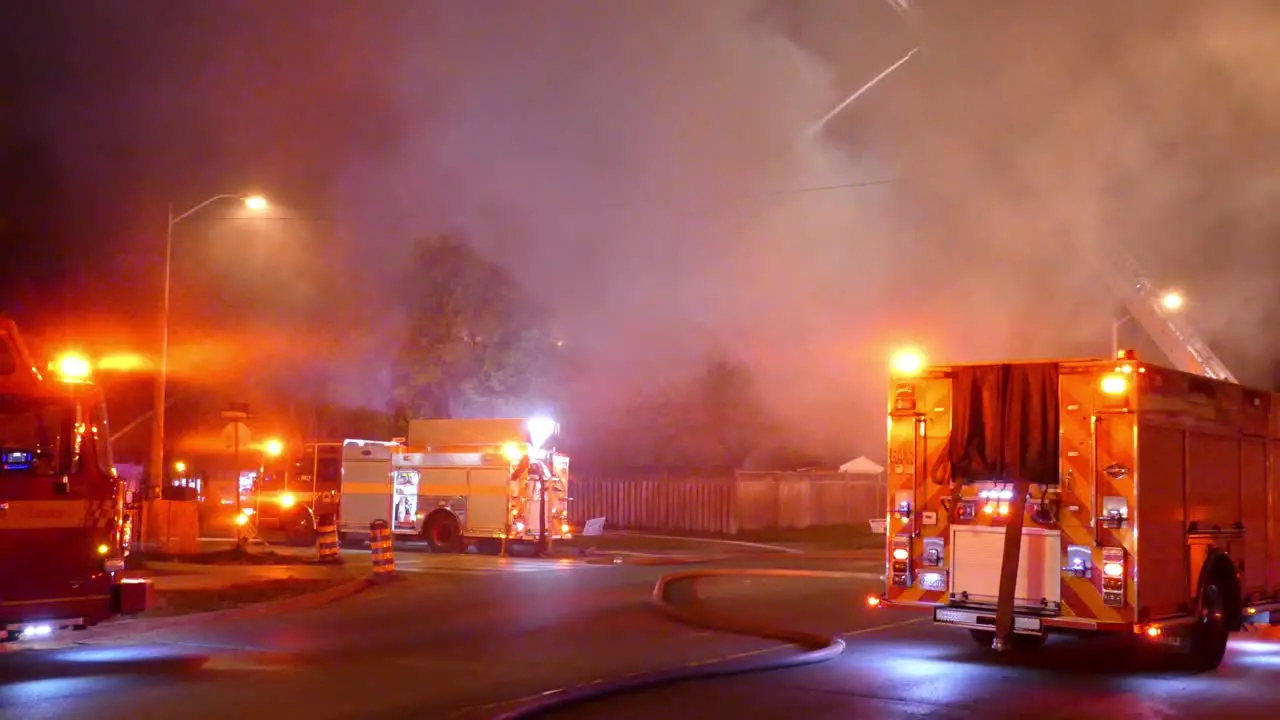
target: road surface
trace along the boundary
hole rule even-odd
[[[672,568],[589,564],[580,561],[400,553],[397,562],[405,580],[305,612],[136,636],[126,643],[93,639],[93,631],[65,635],[57,642],[82,641],[81,646],[0,652],[0,716],[33,720],[65,718],[291,718],[485,717],[493,704],[561,687],[770,647],[765,641],[693,630],[668,621],[649,607],[648,596],[656,577]]]
[[[621,720],[672,717],[671,708],[700,708],[688,718],[818,719],[874,718],[884,720],[927,717],[931,720],[1126,718],[1145,720],[1271,718],[1280,706],[1280,641],[1262,639],[1258,633],[1235,636],[1222,669],[1214,673],[1193,676],[1170,667],[1168,655],[1138,661],[1109,645],[1059,638],[1026,656],[998,656],[976,645],[964,630],[937,628],[905,611],[871,609],[844,601],[849,592],[870,591],[875,584],[865,581],[757,581],[751,593],[718,598],[708,591],[704,602],[736,617],[820,632],[846,633],[847,649],[839,659],[821,665],[682,684],[583,705],[547,716],[559,720],[598,718]],[[905,623],[868,631],[869,627],[892,622]]]

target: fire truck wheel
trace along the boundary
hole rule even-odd
[[[299,546],[314,545],[316,541],[316,533],[310,516],[305,513],[299,513],[290,519],[285,529],[286,535],[286,542],[290,545]]]
[[[462,552],[463,547],[463,541],[460,528],[456,518],[452,513],[438,510],[427,517],[423,529],[423,536],[433,552],[448,553]]]
[[[1221,574],[1205,585],[1197,622],[1191,626],[1189,641],[1189,663],[1192,670],[1199,671],[1208,671],[1216,669],[1221,663],[1227,646],[1229,633],[1227,622],[1225,597],[1227,596]]]

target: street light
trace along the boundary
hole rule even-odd
[[[1185,299],[1179,292],[1171,291],[1162,295],[1158,301],[1161,307],[1170,312],[1175,312],[1181,309],[1185,303]],[[1119,348],[1119,331],[1122,325],[1133,319],[1132,313],[1128,313],[1123,316],[1113,320],[1112,327],[1112,346],[1111,359],[1118,358]]]
[[[260,195],[217,194],[177,215],[173,214],[173,204],[169,204],[166,237],[164,275],[161,316],[161,342],[160,363],[154,396],[153,425],[150,465],[150,475],[151,497],[157,497],[164,472],[164,442],[167,371],[168,337],[171,285],[171,264],[174,226],[215,202],[230,199],[240,199],[250,211],[266,210],[268,202]]]

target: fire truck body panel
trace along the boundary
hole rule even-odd
[[[1151,622],[1178,623],[1192,619],[1207,563],[1231,559],[1240,578],[1241,603],[1261,609],[1280,600],[1280,520],[1274,500],[1276,468],[1280,468],[1280,407],[1271,396],[1234,385],[1135,361],[1072,361],[931,367],[892,377],[890,395],[886,587],[882,603],[932,609],[938,622],[992,631],[1006,562],[1012,562],[1013,633],[1040,633],[1050,629],[1126,631]],[[1021,530],[1018,552],[1011,557],[1005,534]]]
[[[338,512],[338,529],[340,533],[369,534],[370,524],[376,520],[389,521],[392,490],[392,455],[395,445],[389,442],[358,440],[347,440],[342,446]]]
[[[0,319],[0,629],[9,632],[93,624],[120,612],[145,611],[146,593],[122,592],[123,555],[128,551],[123,492],[112,465],[105,403],[100,391],[83,377],[45,379],[34,367],[13,322]]]

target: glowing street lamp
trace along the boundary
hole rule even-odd
[[[1169,292],[1161,297],[1160,301],[1162,306],[1166,309],[1172,311],[1176,311],[1180,309],[1184,303],[1184,299],[1181,294],[1174,292]]]
[[[269,202],[261,195],[252,195],[243,198],[243,201],[246,208],[253,211],[263,211],[269,208]]]

